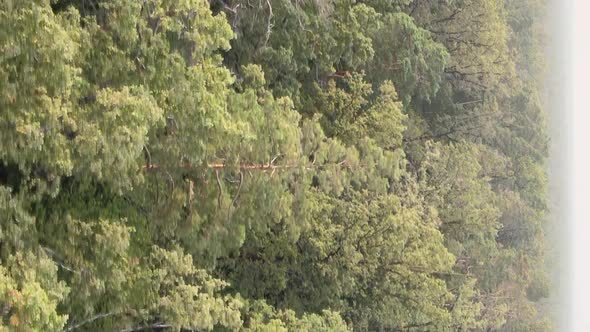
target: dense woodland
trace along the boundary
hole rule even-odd
[[[548,139],[542,101],[544,0],[0,0],[0,331],[550,331],[552,325],[537,303],[548,296],[549,282],[545,268],[544,224],[548,213],[546,166]]]

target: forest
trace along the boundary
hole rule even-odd
[[[0,0],[0,331],[242,331],[247,332],[442,331],[554,331],[553,323],[541,305],[550,294],[545,228],[549,213],[547,167],[549,139],[543,93],[546,1],[540,0]]]

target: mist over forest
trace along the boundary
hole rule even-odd
[[[558,258],[556,224],[560,179],[549,184],[549,172],[563,172],[548,156],[566,156],[552,138],[563,128],[553,99],[558,75],[548,79],[548,63],[562,58],[548,50],[561,42],[548,39],[546,0],[29,0],[0,0],[0,331],[242,331],[246,332],[305,331],[467,331],[484,332],[556,331],[556,283],[562,282],[553,267]]]

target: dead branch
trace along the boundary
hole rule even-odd
[[[146,167],[149,168],[151,167],[152,157],[151,159],[151,154],[147,146],[145,144],[143,147],[144,156],[146,161]]]
[[[156,323],[154,324],[146,325],[133,327],[120,330],[117,332],[131,332],[147,330],[160,329],[168,329],[173,327],[173,325],[160,323]]]
[[[219,177],[219,173],[218,169],[215,170],[216,178],[217,182],[219,191],[218,196],[218,206],[220,209],[222,202],[222,187],[221,182]]]
[[[190,179],[186,179],[188,180],[187,193],[186,208],[188,212],[189,219],[192,214],[192,203],[194,196],[194,181]]]
[[[87,324],[97,320],[119,314],[119,312],[108,312],[110,313],[105,313],[96,315],[85,320],[75,325],[71,326],[68,328],[63,330],[62,332],[70,332],[75,330]]]
[[[272,21],[273,16],[273,12],[272,7],[270,3],[270,0],[266,0],[267,5],[269,9],[269,13],[267,21],[267,28],[264,46],[266,47],[268,42],[270,38],[271,31],[273,26]]]
[[[65,270],[71,272],[75,274],[81,274],[81,272],[76,270],[71,267],[68,266],[63,263],[64,259],[58,254],[53,250],[49,248],[41,246],[41,249],[47,254],[52,257],[53,262]]]

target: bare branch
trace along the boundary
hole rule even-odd
[[[110,313],[105,313],[96,315],[85,320],[75,325],[71,326],[68,328],[63,330],[62,332],[70,332],[75,330],[85,325],[93,322],[97,320],[112,316],[120,313],[118,312],[108,312]]]
[[[222,187],[221,182],[219,176],[219,172],[217,168],[215,171],[215,173],[217,182],[219,191],[218,196],[218,207],[221,207],[222,201]]]
[[[266,0],[269,10],[269,15],[267,21],[267,28],[265,41],[264,45],[266,48],[267,43],[268,43],[273,25],[272,23],[273,13],[272,7],[270,3],[270,0]]]
[[[144,155],[146,162],[146,167],[149,168],[151,167],[152,163],[152,159],[151,154],[147,146],[145,144],[143,147]]]
[[[153,323],[155,324],[150,324],[141,326],[133,327],[120,330],[117,332],[132,332],[145,330],[152,329],[162,329],[171,328],[174,326],[170,324],[157,323]]]
[[[53,258],[54,263],[55,263],[63,269],[76,274],[81,274],[81,272],[72,268],[68,266],[63,263],[64,259],[52,249],[42,246],[41,245],[41,249],[47,254]]]

